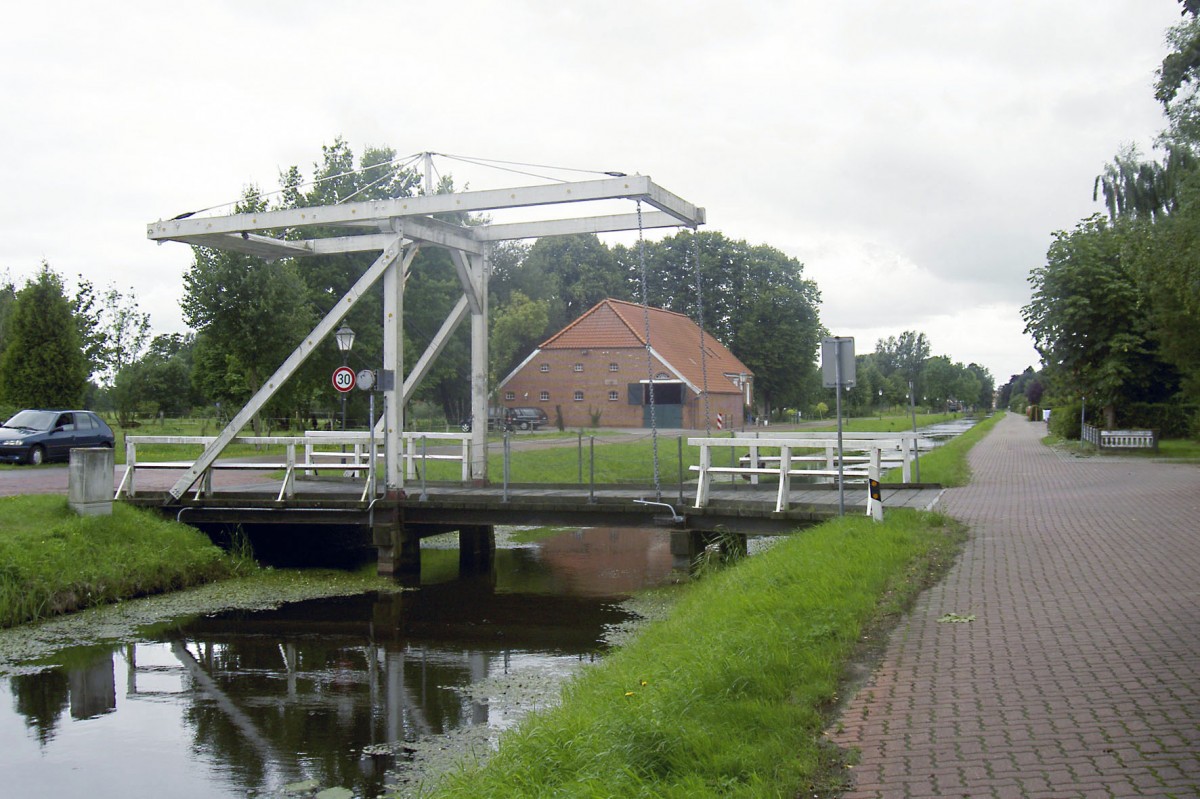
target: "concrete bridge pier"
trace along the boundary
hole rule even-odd
[[[461,574],[474,574],[487,572],[492,568],[495,558],[495,542],[494,525],[464,525],[459,528],[459,566]]]
[[[419,580],[420,572],[420,536],[417,530],[404,524],[403,510],[398,506],[393,506],[390,510],[375,518],[371,532],[373,545],[377,548],[377,573],[381,576],[415,577]]]
[[[719,532],[690,530],[677,530],[671,532],[671,551],[676,569],[690,571],[704,552],[711,546],[716,546],[722,559],[743,556],[747,553],[747,535],[742,533]]]

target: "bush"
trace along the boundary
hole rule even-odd
[[[1158,430],[1160,439],[1185,438],[1197,434],[1196,426],[1200,412],[1200,407],[1194,404],[1172,403],[1129,403],[1117,406],[1116,424],[1119,428],[1150,429]]]
[[[1064,439],[1078,440],[1081,436],[1080,415],[1082,407],[1079,401],[1061,403],[1055,406],[1051,415],[1048,429],[1050,433]]]

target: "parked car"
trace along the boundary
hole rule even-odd
[[[0,462],[39,464],[55,460],[69,460],[70,449],[78,447],[114,447],[115,435],[106,423],[93,412],[80,410],[47,410],[27,409],[19,412],[0,426]]]
[[[512,410],[506,407],[489,407],[488,412],[488,430],[495,430],[501,429],[505,431],[511,431],[515,428],[512,414]],[[460,422],[460,427],[463,432],[469,432],[472,428],[472,423],[473,417],[467,417]]]
[[[513,417],[513,423],[518,428],[524,430],[536,430],[548,424],[549,421],[548,416],[544,410],[534,407],[518,407],[511,409]]]

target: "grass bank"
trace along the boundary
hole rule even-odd
[[[225,554],[202,533],[190,527],[163,519],[150,512],[115,503],[112,516],[79,517],[70,510],[65,497],[48,494],[0,498],[0,628],[128,598],[167,591],[222,578],[255,568],[251,561],[242,561]]]
[[[896,511],[881,525],[856,516],[824,524],[688,587],[667,619],[649,626],[633,641],[569,684],[560,707],[531,717],[502,737],[501,748],[486,765],[449,775],[436,796],[507,797],[717,797],[792,796],[837,787],[842,772],[835,752],[821,743],[848,663],[863,649],[863,635],[897,614],[951,563],[964,536],[959,525],[940,515]]]
[[[975,424],[970,429],[931,451],[920,456],[920,477],[922,483],[938,483],[945,487],[954,487],[966,485],[970,481],[971,473],[967,457],[970,449],[992,429],[1003,417],[1005,412],[999,411]],[[901,469],[893,469],[884,478],[884,482],[901,482]]]

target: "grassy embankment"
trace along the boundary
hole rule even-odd
[[[436,796],[507,797],[545,796],[676,797],[795,796],[837,788],[845,774],[838,752],[822,742],[847,664],[887,620],[895,616],[952,561],[963,535],[955,523],[939,515],[897,511],[879,525],[858,516],[824,524],[686,588],[667,619],[648,626],[638,637],[569,684],[560,707],[531,717],[502,738],[500,751],[485,765],[449,775]]]
[[[436,796],[720,797],[798,796],[836,792],[846,784],[843,754],[824,742],[822,733],[831,722],[848,664],[864,652],[917,596],[949,567],[966,535],[962,527],[943,515],[889,510],[882,525],[857,516],[825,523],[684,589],[667,619],[650,625],[638,637],[569,684],[560,707],[530,717],[502,738],[500,750],[484,766],[466,767],[446,778]],[[937,480],[960,486],[970,480],[965,453],[1002,415],[998,415],[922,460]]]
[[[136,596],[152,594],[219,579],[254,569],[253,562],[225,554],[203,534],[188,526],[165,520],[155,514],[116,503],[111,516],[79,517],[70,510],[64,496],[40,495],[0,498],[0,628]]]

